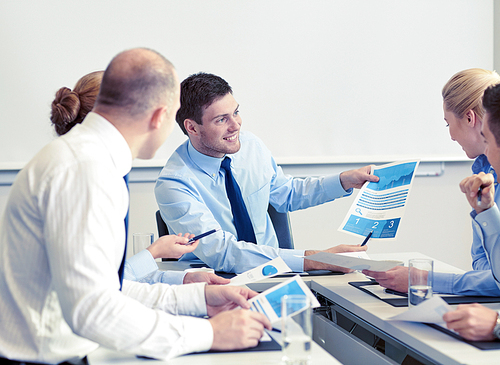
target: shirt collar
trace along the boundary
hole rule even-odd
[[[124,137],[115,126],[102,116],[93,112],[89,112],[82,123],[82,125],[94,131],[98,136],[109,152],[118,172],[122,176],[124,176],[130,172],[132,165],[132,153]]]
[[[472,166],[472,170],[474,174],[478,174],[480,172],[488,173],[492,173],[496,183],[497,179],[497,176],[495,171],[484,154],[482,154],[476,158]]]
[[[223,158],[218,158],[205,155],[196,150],[188,139],[188,154],[193,162],[200,169],[213,178],[217,176],[220,170],[220,166]]]

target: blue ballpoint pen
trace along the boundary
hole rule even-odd
[[[187,245],[191,244],[197,240],[198,240],[209,235],[214,233],[222,229],[220,228],[216,228],[218,229],[213,229],[211,230],[194,237],[188,240]]]
[[[481,185],[478,190],[477,197],[477,205],[480,206],[481,206],[482,192],[483,188]]]
[[[373,234],[373,230],[369,232],[369,233],[364,240],[361,245],[362,246],[366,245],[366,244],[372,235]]]

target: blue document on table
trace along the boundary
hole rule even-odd
[[[268,317],[271,323],[275,323],[281,319],[281,298],[285,295],[304,295],[309,297],[312,308],[318,307],[319,303],[314,295],[309,288],[304,282],[299,275],[297,275],[269,289],[250,299],[251,309],[252,310],[262,313]],[[302,310],[299,307],[297,311]]]

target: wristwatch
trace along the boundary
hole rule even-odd
[[[500,339],[500,311],[498,311],[498,314],[495,326],[494,325],[493,333],[497,339]]]

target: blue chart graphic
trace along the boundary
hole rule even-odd
[[[381,191],[410,184],[417,162],[411,162],[385,168],[376,170],[375,170],[374,174],[380,178],[379,182],[376,183],[370,182],[367,187],[372,190]]]
[[[356,204],[358,207],[365,208],[372,210],[388,210],[403,207],[405,203],[408,196],[409,191],[410,190],[407,189],[393,193],[377,195],[372,194],[365,191],[361,196]]]
[[[288,284],[266,295],[266,298],[278,317],[282,318],[281,317],[281,299],[284,295],[288,295],[295,294],[305,295],[305,293],[297,282],[298,281],[293,281]]]
[[[385,220],[375,220],[359,217],[360,216],[351,215],[348,220],[343,229],[350,232],[365,236],[371,231],[373,231],[372,238],[395,238],[399,224],[401,218],[397,218]]]

